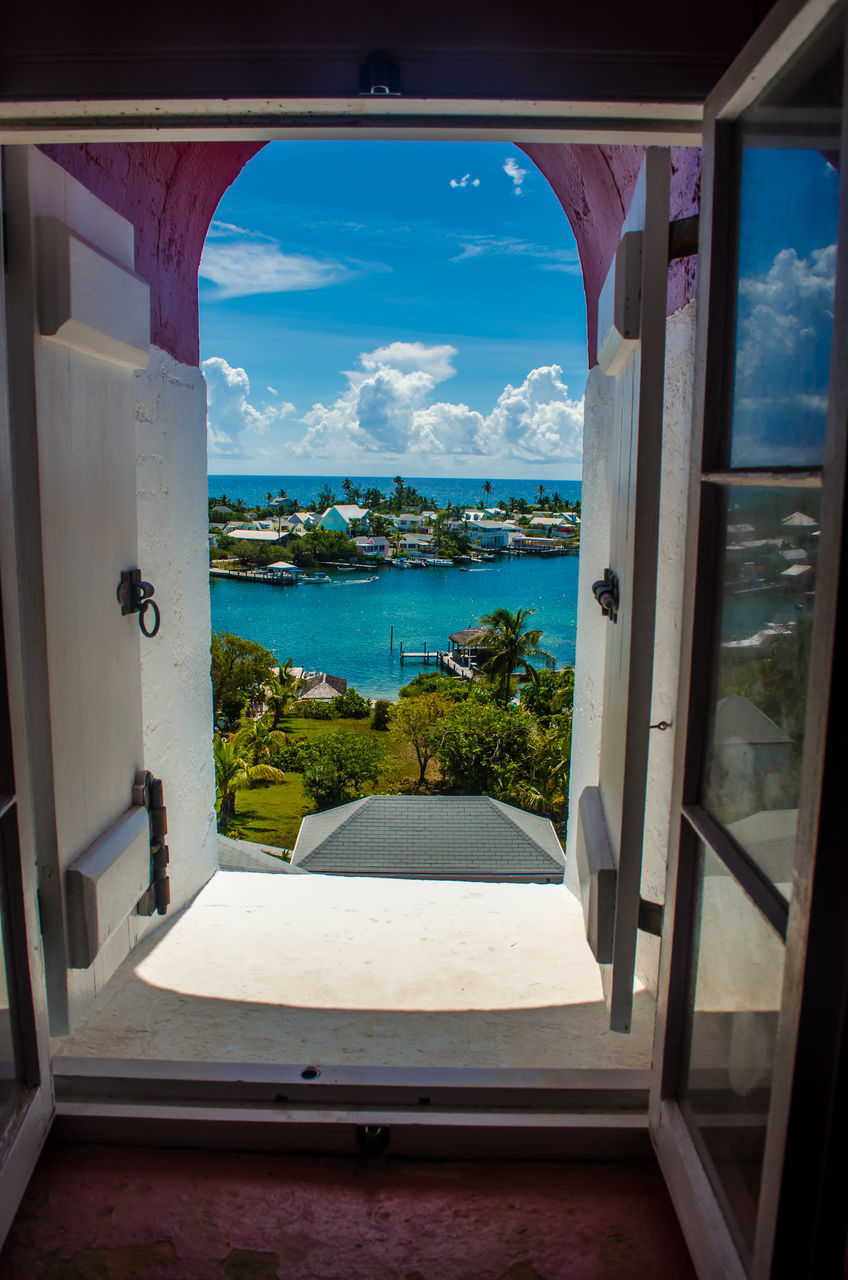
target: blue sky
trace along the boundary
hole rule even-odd
[[[206,244],[200,278],[201,354],[209,390],[210,472],[214,473],[479,475],[579,479],[582,447],[582,398],[586,375],[585,301],[575,242],[564,213],[544,178],[520,150],[503,143],[297,142],[269,144],[249,163],[221,201]]]

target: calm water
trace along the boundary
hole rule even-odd
[[[425,667],[418,664],[399,664],[400,641],[410,651],[448,647],[448,634],[476,624],[480,617],[498,607],[536,609],[531,623],[543,631],[542,645],[562,664],[573,663],[575,650],[578,556],[503,558],[462,571],[456,567],[403,571],[391,568],[331,574],[331,583],[323,586],[273,587],[264,584],[213,579],[210,585],[213,629],[232,632],[265,645],[280,659],[345,677],[364,696],[396,698],[398,688]],[[307,503],[325,483],[341,494],[341,477],[245,476],[209,476],[209,493],[241,498],[248,503],[264,502],[266,492],[281,489]],[[480,500],[482,481],[408,477],[406,482],[440,503],[471,504]],[[539,481],[495,480],[490,501],[511,496],[535,499]],[[574,502],[581,495],[579,481],[545,482],[546,491]],[[391,480],[384,477],[351,477],[357,485],[391,492]],[[352,584],[376,571],[377,581],[363,585]],[[394,650],[389,648],[393,628]]]

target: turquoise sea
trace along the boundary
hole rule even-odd
[[[288,587],[215,579],[210,583],[212,629],[230,631],[263,644],[280,659],[345,677],[364,696],[396,698],[398,688],[425,667],[400,661],[400,642],[410,651],[448,647],[448,634],[475,624],[482,615],[498,607],[536,609],[531,623],[543,631],[542,645],[561,665],[573,662],[575,652],[578,556],[502,558],[462,571],[456,567],[413,570],[379,569],[376,582],[361,584],[370,571],[333,573],[328,585]],[[209,477],[210,492],[257,501],[282,488],[308,502],[308,477]],[[479,495],[481,482],[407,478],[407,483],[443,502],[470,503]],[[534,496],[538,481],[493,481],[493,496]],[[573,502],[580,494],[579,482],[565,481],[545,485]],[[391,490],[390,479],[355,478],[356,484]],[[340,490],[340,478],[316,477],[315,493],[325,481]]]

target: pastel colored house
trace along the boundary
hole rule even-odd
[[[349,534],[352,527],[361,528],[367,528],[370,511],[355,504],[340,504],[328,508],[321,516],[319,522],[320,527]]]
[[[354,537],[353,541],[357,546],[362,554],[369,557],[387,557],[390,545],[388,540],[385,536],[379,535],[363,535]]]

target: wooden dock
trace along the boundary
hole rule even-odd
[[[290,574],[272,574],[250,569],[238,569],[232,570],[210,567],[209,572],[211,577],[216,577],[238,579],[244,581],[255,581],[277,586],[295,585],[297,580],[295,576]]]
[[[418,662],[428,667],[431,662],[437,665],[444,671],[456,678],[467,680],[473,680],[476,674],[475,670],[457,662],[449,652],[437,649],[431,651],[426,645],[424,651],[413,651],[405,650],[401,641],[400,650],[400,662],[402,666],[407,662]]]

